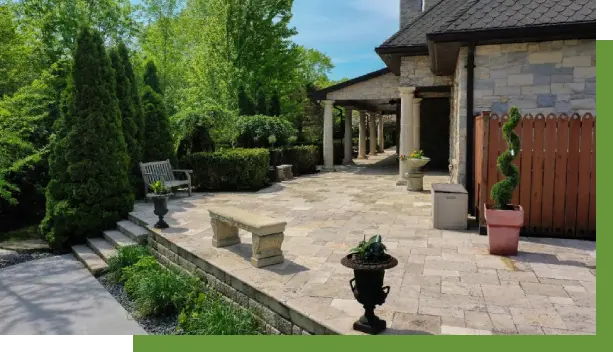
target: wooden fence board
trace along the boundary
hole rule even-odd
[[[567,173],[566,174],[568,159],[568,141],[570,129],[570,117],[563,115],[558,118],[558,133],[557,140],[554,185],[554,202],[553,231],[557,233],[564,233],[565,214],[566,194],[565,196]]]
[[[589,227],[590,237],[595,234],[596,230],[596,120],[594,116],[594,129],[592,141],[591,166],[590,194],[589,217]]]
[[[541,226],[544,232],[551,232],[553,227],[554,188],[556,151],[557,139],[557,115],[549,114],[546,119],[544,150],[544,157],[543,166],[544,170],[543,179],[542,212]]]
[[[542,232],[542,205],[543,201],[542,197],[543,193],[543,180],[544,148],[545,116],[539,114],[535,116],[534,125],[534,132],[532,154],[532,178],[530,181],[531,186],[530,213],[530,230],[534,232]]]
[[[566,189],[565,229],[566,235],[573,236],[577,225],[576,221],[577,217],[578,191],[579,162],[580,158],[580,136],[581,123],[580,116],[576,114],[571,116],[570,123],[570,127],[568,151],[568,159]]]
[[[520,203],[524,210],[524,227],[530,228],[531,196],[532,164],[532,155],[534,124],[534,119],[530,114],[524,118],[522,126],[522,132],[520,136],[522,153],[521,154],[520,195],[521,203]]]
[[[579,162],[577,214],[577,221],[576,228],[578,237],[584,237],[588,235],[589,231],[589,212],[590,192],[591,180],[590,182],[591,172],[591,157],[592,147],[593,125],[593,118],[590,116],[584,116],[581,122],[581,128],[580,153],[581,157]]]

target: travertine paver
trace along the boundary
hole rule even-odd
[[[508,259],[488,254],[487,238],[472,231],[444,231],[431,229],[430,184],[448,182],[448,176],[427,174],[424,181],[425,192],[412,193],[396,185],[397,168],[380,161],[392,152],[335,172],[299,177],[255,193],[196,194],[189,198],[170,200],[167,218],[170,228],[161,232],[167,240],[189,250],[201,258],[277,299],[302,310],[335,331],[350,334],[352,322],[362,313],[349,288],[352,271],[340,265],[340,259],[364,237],[380,234],[392,255],[398,258],[399,265],[386,273],[385,283],[392,286],[387,302],[376,311],[388,322],[389,334],[429,333],[434,334],[586,334],[595,333],[596,276],[595,243],[554,239],[521,239],[519,256]],[[252,235],[244,231],[239,232],[242,244],[220,249],[211,247],[212,235],[208,207],[217,205],[237,207],[287,222],[282,249],[286,259],[284,263],[258,270],[250,265]],[[150,224],[157,220],[150,204],[138,204],[133,215]]]

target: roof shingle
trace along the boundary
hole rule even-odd
[[[381,47],[415,46],[425,46],[427,42],[426,34],[471,31],[517,27],[563,24],[596,20],[596,0],[442,0],[419,16],[411,23],[403,28],[382,44]]]

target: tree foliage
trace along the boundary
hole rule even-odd
[[[52,245],[60,249],[69,244],[82,242],[86,237],[99,235],[100,231],[113,227],[117,221],[126,216],[132,208],[133,198],[128,179],[129,158],[121,127],[121,115],[115,93],[115,79],[109,57],[106,53],[102,36],[97,31],[84,27],[78,34],[73,64],[68,86],[64,93],[64,104],[61,118],[56,125],[57,132],[50,161],[50,171],[51,179],[47,188],[47,205],[46,216],[41,225],[41,230]]]
[[[138,96],[138,92],[135,92],[136,87],[134,74],[126,46],[121,42],[117,47],[112,49],[110,53],[111,62],[115,73],[116,85],[116,96],[118,100],[121,114],[121,124],[128,154],[130,158],[130,181],[134,193],[141,197],[145,195],[141,193],[142,188],[142,176],[140,173],[139,163],[142,159],[142,149],[144,121]]]
[[[174,160],[174,145],[172,135],[170,129],[170,122],[161,96],[149,85],[145,85],[142,91],[142,101],[145,124],[145,135],[143,157],[143,162],[161,161],[169,159]],[[147,70],[150,74],[146,81],[154,83],[158,82],[156,75],[150,73],[155,73],[155,65],[151,62],[151,70]]]

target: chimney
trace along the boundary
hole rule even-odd
[[[424,1],[420,0],[400,0],[400,28],[403,28],[414,20],[422,11],[422,6]]]

